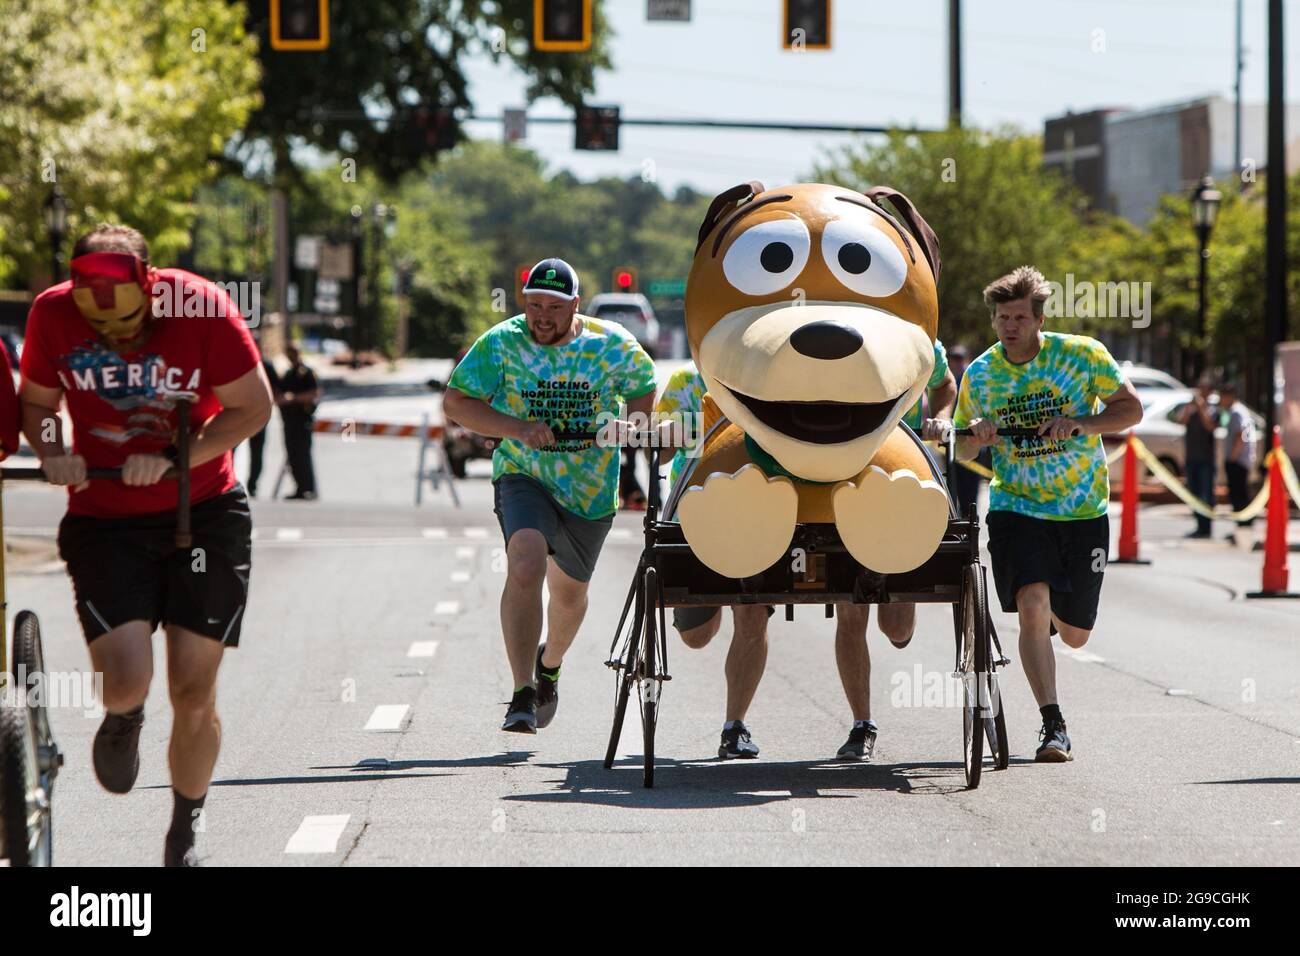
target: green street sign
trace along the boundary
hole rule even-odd
[[[686,289],[686,278],[653,281],[649,283],[648,289],[651,296],[662,297],[683,296]]]

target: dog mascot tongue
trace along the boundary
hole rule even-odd
[[[685,536],[695,555],[710,568],[733,579],[758,574],[786,556],[797,522],[834,523],[847,550],[867,569],[896,574],[920,566],[935,552],[947,526],[949,499],[932,477],[926,457],[898,423],[923,392],[931,374],[938,316],[936,284],[940,266],[937,237],[903,194],[881,186],[862,194],[831,185],[803,184],[771,190],[750,182],[718,195],[705,216],[688,281],[685,304],[688,341],[707,390],[705,419],[725,417],[727,423],[711,430],[676,510]]]

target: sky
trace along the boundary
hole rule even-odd
[[[947,115],[947,0],[832,0],[832,51],[789,52],[781,49],[781,0],[693,0],[690,24],[646,23],[645,0],[600,0],[614,33],[611,47],[612,71],[599,71],[591,105],[619,105],[625,117],[786,121],[938,128]],[[986,128],[1006,124],[1040,134],[1044,118],[1106,106],[1144,108],[1218,93],[1231,101],[1234,81],[1235,0],[967,0],[963,3],[965,123]],[[556,168],[568,168],[580,177],[645,175],[670,192],[682,184],[713,193],[744,180],[758,179],[771,186],[805,180],[817,161],[856,138],[845,134],[720,131],[687,128],[623,127],[617,154],[574,151],[572,125],[529,125],[526,143]],[[491,115],[525,104],[526,79],[509,65],[495,65],[486,56],[467,62],[475,113]],[[1245,0],[1243,102],[1262,103],[1266,96],[1266,1]],[[1286,0],[1287,100],[1300,100],[1300,0]],[[551,98],[529,106],[530,116],[570,116],[570,109]],[[500,139],[500,124],[471,122],[466,129],[473,138]]]

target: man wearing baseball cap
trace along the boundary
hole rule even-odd
[[[620,412],[650,414],[654,397],[655,371],[652,359],[622,326],[579,314],[579,281],[574,269],[560,258],[548,258],[533,266],[524,284],[525,312],[495,325],[476,341],[452,374],[444,400],[444,416],[477,433],[502,438],[493,455],[495,510],[506,542],[507,576],[501,600],[501,620],[515,690],[502,729],[529,734],[549,724],[557,708],[560,665],[587,611],[587,586],[617,506],[619,449],[584,440],[557,441],[554,432],[594,432],[604,417]],[[543,582],[550,596],[545,642],[541,644]]]

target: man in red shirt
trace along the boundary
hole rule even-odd
[[[168,682],[174,717],[169,753],[175,807],[164,850],[164,865],[197,866],[194,835],[219,748],[220,724],[215,705],[216,676],[225,648],[237,646],[251,568],[251,521],[247,499],[233,472],[231,448],[262,428],[272,411],[270,392],[257,350],[236,306],[220,287],[181,269],[151,269],[144,236],[129,227],[102,225],[76,241],[70,278],[37,296],[29,315],[22,361],[22,427],[51,483],[69,486],[69,508],[59,528],[59,549],[73,582],[77,610],[95,671],[102,673],[105,719],[94,740],[93,755],[97,778],[110,792],[128,793],[139,771],[138,740],[153,669],[152,634],[161,622],[166,633]],[[162,476],[176,461],[175,437],[180,426],[191,430],[192,550],[179,552],[173,542],[177,486]],[[194,394],[188,422],[179,422],[167,395],[182,391]],[[86,468],[122,467],[122,481],[86,481]],[[64,400],[73,428],[73,452],[66,451],[57,409]]]

